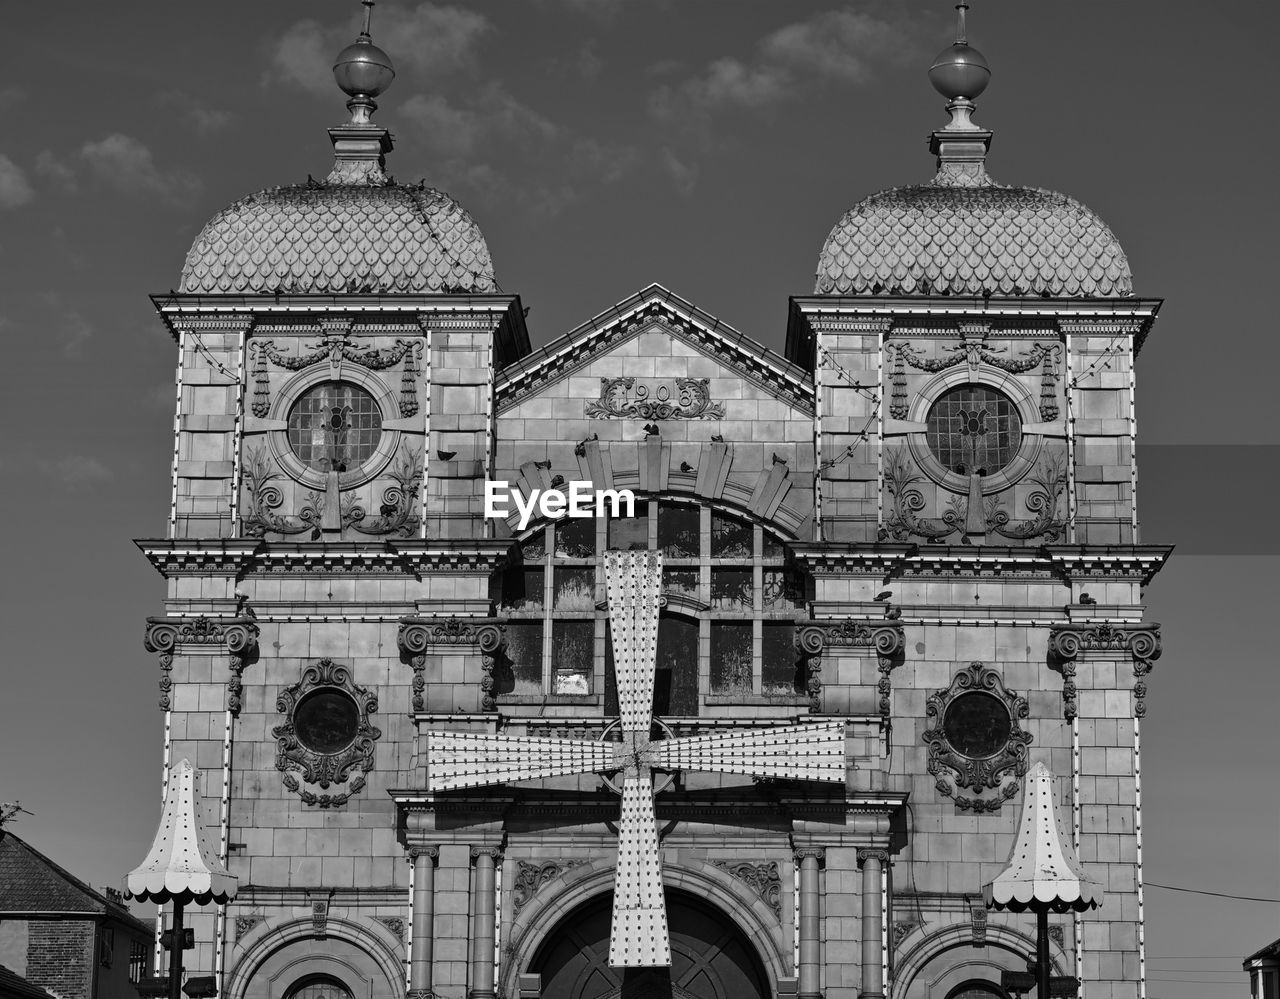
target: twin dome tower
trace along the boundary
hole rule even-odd
[[[965,4],[961,2],[958,39],[938,56],[928,74],[934,86],[947,100],[951,123],[932,134],[931,146],[939,170],[930,182],[878,192],[851,208],[832,229],[818,258],[815,295],[911,295],[1116,297],[1133,295],[1131,275],[1123,250],[1107,225],[1086,207],[1068,196],[1040,189],[999,185],[987,175],[984,164],[992,133],[971,122],[974,101],[987,87],[991,75],[984,56],[966,42]],[[242,199],[215,215],[199,234],[187,256],[179,288],[183,293],[388,294],[493,293],[496,289],[492,262],[484,236],[468,212],[447,194],[423,185],[400,185],[384,172],[385,156],[393,147],[390,131],[372,122],[376,98],[388,89],[395,76],[392,60],[370,37],[367,1],[364,31],[338,57],[333,69],[339,87],[349,96],[350,121],[329,131],[335,150],[335,165],[324,181],[266,189]]]

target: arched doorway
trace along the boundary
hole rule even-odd
[[[960,984],[947,994],[947,999],[1008,999],[1008,995],[1003,989],[988,981],[976,980],[970,980]]]
[[[331,975],[314,974],[303,977],[289,988],[286,999],[353,999],[351,992],[344,983]]]
[[[768,999],[773,994],[762,963],[744,932],[722,911],[691,894],[668,888],[665,893],[671,938],[672,966],[668,969],[613,969],[607,964],[613,893],[606,892],[573,909],[546,937],[529,970],[541,976],[543,999]]]

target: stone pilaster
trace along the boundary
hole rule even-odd
[[[1103,907],[1083,916],[1082,980],[1089,999],[1137,999],[1140,993],[1143,938],[1140,771],[1140,719],[1145,713],[1146,678],[1161,650],[1158,625],[1117,626],[1101,623],[1060,626],[1051,632],[1050,649],[1069,691],[1066,713],[1073,712],[1080,731],[1078,769],[1079,857],[1089,873],[1105,888]]]
[[[883,886],[884,868],[888,861],[887,851],[874,849],[864,849],[858,851],[858,859],[862,874],[862,985],[859,999],[884,999],[883,965],[882,953],[884,928]]]
[[[432,969],[434,945],[435,896],[435,865],[440,853],[438,847],[416,847],[411,850],[414,874],[411,948],[408,999],[431,999],[434,995],[432,988]]]
[[[469,992],[470,999],[492,999],[495,995],[494,968],[496,898],[495,865],[502,852],[496,847],[472,847],[470,852],[475,864],[475,885],[473,899],[473,921],[471,939],[471,988]]]
[[[796,850],[795,855],[799,863],[799,947],[798,992],[800,999],[815,999],[821,995],[821,909],[820,864],[824,856],[823,848],[805,847]]]

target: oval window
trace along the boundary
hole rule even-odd
[[[355,740],[360,724],[359,710],[354,700],[343,691],[332,688],[320,688],[307,693],[298,703],[294,711],[293,722],[299,743],[308,750],[321,755],[331,755],[343,751]]]
[[[326,382],[312,387],[299,397],[290,411],[288,419],[288,438],[290,447],[299,460],[309,468],[322,472],[353,472],[374,455],[381,436],[381,413],[373,396],[362,387],[348,382]]]
[[[991,475],[1008,465],[1018,453],[1022,440],[1021,420],[1016,405],[1001,392],[983,385],[963,385],[949,390],[936,399],[928,412],[926,439],[933,456],[949,471],[964,475],[972,474]]]
[[[957,753],[970,759],[984,759],[997,755],[1006,747],[1012,733],[1012,719],[1007,709],[995,696],[979,691],[971,691],[958,696],[947,706],[943,721],[943,730],[946,740]]]

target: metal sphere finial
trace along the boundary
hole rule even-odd
[[[935,89],[951,102],[964,101],[971,102],[985,90],[990,80],[991,72],[985,57],[975,48],[968,44],[966,17],[969,4],[961,0],[956,6],[958,16],[956,41],[936,57],[929,71],[930,80]]]
[[[360,0],[365,9],[363,28],[356,41],[340,52],[332,69],[339,88],[352,99],[348,102],[353,122],[366,124],[377,106],[373,99],[388,89],[395,77],[394,66],[389,56],[372,41],[370,32],[371,12],[375,0]]]

